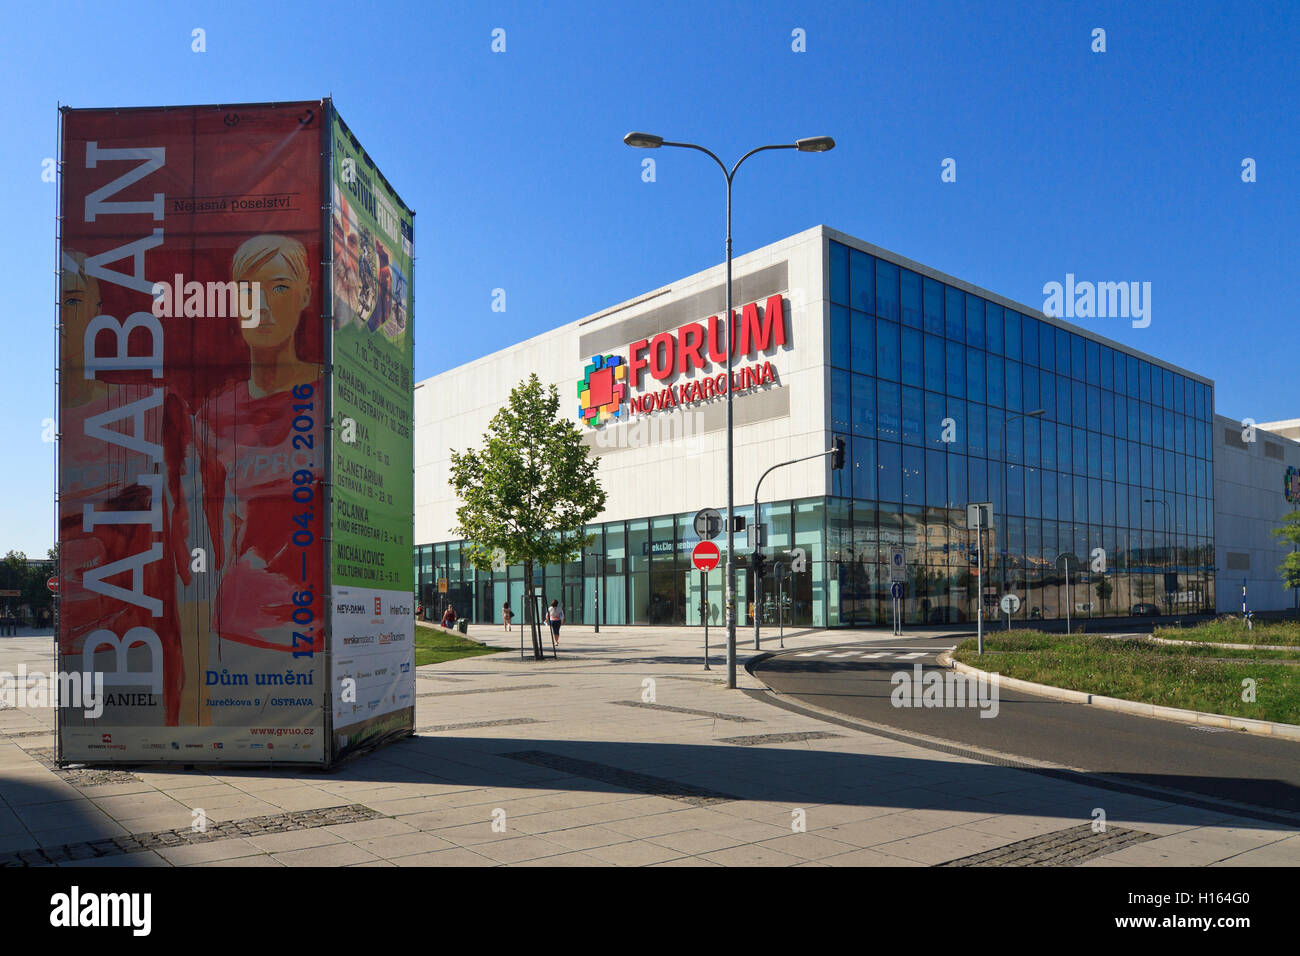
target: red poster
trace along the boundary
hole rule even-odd
[[[324,760],[325,592],[323,587],[324,333],[322,318],[322,103],[64,112],[61,201],[59,531],[61,594],[58,635],[61,672],[104,684],[97,703],[60,709],[61,743],[65,760]]]

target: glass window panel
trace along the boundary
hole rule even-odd
[[[984,352],[971,347],[967,352],[966,396],[969,400],[983,402],[985,401],[985,369]]]
[[[852,433],[872,438],[876,437],[876,380],[864,376],[852,375],[851,415]]]
[[[1172,408],[1174,404],[1174,384],[1175,374],[1171,371],[1167,369],[1162,369],[1163,389],[1163,405],[1167,408]]]
[[[1006,460],[1012,464],[1024,464],[1024,433],[1025,425],[1028,420],[1022,416],[1014,419],[1007,415],[1004,426],[1005,438]]]
[[[920,387],[923,383],[923,371],[921,351],[921,341],[922,333],[916,329],[904,327],[900,329],[901,365],[902,384]]]
[[[1054,519],[1058,517],[1057,493],[1057,476],[1055,472],[1050,470],[1043,470],[1042,475],[1042,480],[1041,484],[1043,508],[1042,513],[1045,519]]]
[[[967,493],[967,460],[965,455],[953,453],[951,450],[947,455],[948,487],[948,494],[953,507],[960,507],[972,500]]]
[[[903,503],[920,506],[924,504],[925,488],[923,471],[924,465],[925,451],[917,447],[904,446],[902,450],[903,480]]]
[[[1057,436],[1057,469],[1063,473],[1071,471],[1072,430],[1068,424],[1058,424],[1056,428]]]
[[[882,441],[877,443],[877,496],[880,501],[895,503],[900,503],[902,495],[902,446],[891,442]]]
[[[917,274],[906,269],[900,269],[900,313],[902,325],[917,328],[922,327],[922,296],[921,277]]]
[[[1086,362],[1085,379],[1091,385],[1100,386],[1100,343],[1089,339],[1086,343]]]
[[[876,342],[875,327],[877,320],[865,313],[854,310],[851,314],[852,345],[850,367],[854,371],[862,374],[875,375]]]
[[[1041,423],[1040,418],[1024,418],[1024,464],[1036,468],[1041,466]]]
[[[1101,432],[1113,435],[1115,431],[1114,425],[1115,399],[1111,392],[1101,389],[1099,393],[1100,399],[1100,416],[1098,428]]]
[[[899,380],[900,368],[900,351],[899,326],[884,319],[876,319],[876,342],[877,364],[876,373],[878,377],[895,381]]]
[[[966,436],[967,450],[971,455],[983,457],[987,454],[988,448],[986,425],[986,411],[984,406],[974,403],[968,403],[966,407],[967,416],[966,429]]]
[[[1041,491],[1043,472],[1036,468],[1030,467],[1024,469],[1024,514],[1032,518],[1036,518],[1042,514]]]
[[[856,310],[874,314],[875,310],[875,258],[855,249],[850,251],[849,273],[851,298],[849,304]]]
[[[1103,389],[1113,389],[1114,385],[1114,376],[1113,372],[1114,356],[1113,350],[1106,346],[1100,346],[1100,384]]]
[[[849,285],[849,248],[832,240],[829,248],[831,301],[839,304],[846,305],[850,304]]]
[[[944,395],[926,391],[924,398],[924,421],[925,443],[927,447],[943,451],[949,445],[943,441],[943,436],[946,430],[943,423],[946,417],[946,400]],[[956,431],[955,428],[946,431]]]
[[[1008,515],[1025,515],[1025,507],[1024,469],[1020,467],[1009,467],[1006,476],[1007,485],[1006,494],[1006,507]]]
[[[968,467],[968,487],[967,502],[989,501],[988,471],[986,461],[982,458],[967,457]]]
[[[1062,368],[1058,370],[1055,359],[1056,354],[1055,341],[1055,328],[1047,323],[1036,321],[1038,329],[1039,345],[1039,363],[1040,369],[1055,372],[1059,371],[1066,375],[1069,371]]]
[[[1115,438],[1110,435],[1103,435],[1100,440],[1101,456],[1101,474],[1104,479],[1115,479]]]
[[[1087,421],[1087,412],[1086,387],[1082,380],[1071,380],[1071,423],[1077,428],[1085,428]]]
[[[1126,355],[1126,364],[1127,372],[1126,376],[1127,386],[1127,395],[1132,399],[1136,399],[1140,396],[1139,379],[1139,361],[1135,356]]]
[[[848,369],[850,360],[850,314],[848,309],[837,305],[832,305],[831,310],[830,365]]]
[[[988,404],[1002,407],[1006,407],[1004,359],[1000,356],[990,352],[986,358],[986,388]]]
[[[996,460],[1000,464],[1002,459],[1004,410],[987,407],[985,411],[986,421],[985,431],[987,456],[991,462]]]
[[[877,380],[877,437],[883,440],[899,441],[901,437],[901,409],[900,386],[895,383]]]
[[[968,293],[965,297],[965,310],[966,340],[968,345],[981,350],[985,347],[985,337],[984,333],[985,325],[984,300],[978,296]]]
[[[876,259],[876,314],[881,317],[898,321],[899,317],[899,267],[882,259]]]
[[[944,351],[944,340],[938,336],[926,334],[924,338],[924,384],[926,389],[931,391],[942,392],[946,391]]]
[[[1073,428],[1072,433],[1072,470],[1078,475],[1086,475],[1090,469],[1087,457],[1087,432],[1081,428]]]
[[[867,438],[855,437],[852,444],[853,456],[852,489],[854,498],[873,500],[876,498],[877,465],[876,460],[876,442]]]
[[[986,301],[985,306],[985,348],[992,355],[1002,355],[1004,351],[1004,311],[1002,307]]]
[[[1087,523],[1089,495],[1088,491],[1089,483],[1085,476],[1075,475],[1073,479],[1073,499],[1075,520],[1079,526]],[[1076,527],[1076,537],[1080,530]]]
[[[1055,470],[1058,466],[1056,451],[1057,436],[1056,431],[1056,425],[1044,419],[1037,419],[1041,423],[1039,444],[1041,465],[1045,469]]]
[[[1025,412],[1035,411],[1043,406],[1035,400],[1039,397],[1040,386],[1039,381],[1040,376],[1037,367],[1029,365],[1023,365],[1021,370],[1023,379],[1022,388],[1022,407]]]
[[[1070,333],[1071,361],[1071,374],[1076,380],[1083,381],[1086,377],[1086,365],[1085,342],[1083,337],[1075,333]]]
[[[1070,332],[1057,328],[1054,333],[1055,341],[1055,371],[1060,376],[1065,377],[1072,375],[1071,360]]]
[[[832,431],[837,434],[846,435],[850,433],[852,427],[851,408],[850,373],[840,370],[831,370],[831,395]]]
[[[908,387],[902,387],[902,438],[904,443],[908,445],[920,445],[924,443],[924,403],[923,392],[919,389]]]
[[[946,457],[943,451],[928,449],[926,452],[925,471],[926,503],[935,507],[944,507],[948,506]]]
[[[927,333],[942,336],[945,332],[943,305],[944,288],[943,284],[933,279],[924,278],[924,328]]]
[[[1098,434],[1085,431],[1086,448],[1087,474],[1094,478],[1100,477],[1101,461],[1102,457],[1101,438]]]
[[[1020,360],[1022,356],[1021,346],[1022,342],[1021,318],[1020,314],[1009,309],[1004,311],[1004,346],[1005,354],[1008,359]],[[1035,351],[1037,346],[1035,341],[1034,345]]]
[[[945,401],[947,417],[952,419],[954,424],[953,435],[954,441],[948,444],[948,451],[964,453],[967,451],[967,430],[968,424],[966,403],[962,400],[946,397]]]
[[[962,399],[966,398],[965,364],[965,346],[957,342],[948,341],[945,346],[947,374],[947,393],[951,396]]]
[[[959,342],[964,342],[965,337],[964,322],[964,295],[960,290],[945,286],[945,320],[946,334],[949,339]]]
[[[1151,365],[1145,361],[1139,361],[1139,396],[1143,402],[1151,402]]]
[[[1037,398],[1038,402],[1037,406],[1045,410],[1044,419],[1054,422],[1058,420],[1058,410],[1056,404],[1056,377],[1053,373],[1039,370],[1039,392]]]
[[[1057,375],[1056,379],[1057,405],[1057,420],[1062,423],[1068,423],[1072,422],[1071,403],[1071,392],[1070,381],[1067,377]]]
[[[1008,362],[1004,370],[1006,381],[1006,406],[1012,411],[1022,411],[1024,407],[1024,402],[1021,385],[1021,362]]]

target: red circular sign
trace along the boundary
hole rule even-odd
[[[701,541],[694,547],[691,557],[695,567],[704,572],[708,572],[716,568],[720,560],[720,552],[717,546],[710,541]]]
[[[58,589],[58,578],[55,576],[51,576],[46,583],[48,589],[52,592],[57,593]]]

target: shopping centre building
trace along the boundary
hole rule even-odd
[[[1268,531],[1300,503],[1300,443],[1259,426],[1254,433],[1216,415],[1212,380],[821,225],[740,257],[734,263],[736,343],[732,381],[726,378],[724,271],[720,265],[423,381],[415,390],[416,568],[420,601],[436,611],[449,602],[473,621],[499,621],[504,603],[519,617],[525,591],[521,566],[486,572],[470,568],[455,533],[457,500],[448,483],[451,449],[475,448],[511,389],[533,373],[554,386],[595,455],[607,500],[588,548],[572,563],[540,569],[536,581],[574,623],[603,624],[723,623],[723,571],[709,574],[707,601],[690,559],[697,511],[726,505],[726,390],[733,390],[736,512],[752,523],[755,483],[770,465],[823,452],[841,435],[849,453],[841,471],[823,457],[776,470],[761,484],[759,520],[767,526],[766,554],[790,568],[799,554],[804,570],[767,571],[757,612],[767,621],[828,627],[882,625],[891,619],[889,553],[904,552],[903,612],[906,622],[957,623],[973,620],[980,599],[993,615],[1004,591],[1021,599],[1016,619],[1181,614],[1240,609],[1241,578],[1250,579],[1252,608],[1292,606],[1275,571],[1282,549]],[[981,575],[965,505],[991,502],[993,522]],[[751,621],[752,574],[744,534],[737,537],[739,622]],[[1147,333],[1158,342],[1159,317]]]

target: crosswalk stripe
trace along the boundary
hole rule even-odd
[[[829,658],[833,659],[844,658],[856,655],[860,652],[856,650],[848,651],[829,655]]]
[[[927,652],[914,652],[900,655],[898,659],[903,660],[909,660],[925,656]]]
[[[893,652],[884,652],[866,653],[862,654],[862,659],[874,659],[888,656]]]
[[[821,655],[827,653],[827,649],[822,649],[820,650],[816,650],[800,653],[793,656],[808,657]]]

